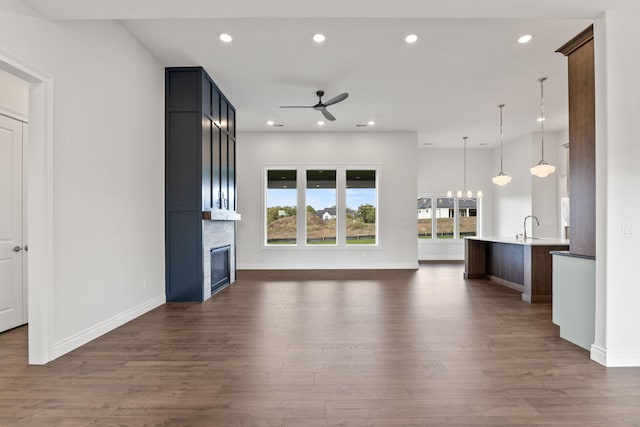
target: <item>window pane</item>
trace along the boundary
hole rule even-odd
[[[417,198],[418,224],[418,238],[432,238],[432,198]]]
[[[346,244],[376,244],[377,238],[377,230],[376,224],[377,218],[377,205],[376,170],[346,170]]]
[[[296,170],[267,170],[266,218],[267,229],[266,234],[266,245],[287,244],[296,244],[297,230],[297,222],[296,211],[297,203]]]
[[[477,199],[472,198],[470,199],[459,199],[458,203],[459,211],[459,229],[460,237],[462,238],[466,236],[476,236],[477,232]]]
[[[445,197],[438,197],[436,203],[436,233],[438,239],[452,239],[454,236],[454,199],[450,199]]]
[[[306,238],[307,244],[336,244],[336,170],[307,170],[306,203]]]

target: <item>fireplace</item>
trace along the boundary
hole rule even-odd
[[[230,283],[231,279],[230,274],[230,245],[226,245],[210,249],[211,269],[211,295],[212,295],[220,290]]]

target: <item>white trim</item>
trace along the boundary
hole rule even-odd
[[[590,356],[591,360],[592,360],[604,366],[608,366],[607,363],[607,351],[604,349],[592,343],[591,347]]]
[[[640,352],[635,351],[627,352],[623,351],[615,352],[606,350],[594,344],[591,347],[591,359],[606,367],[636,367],[640,366]]]
[[[28,157],[29,147],[28,140],[29,136],[28,123],[22,121],[22,157],[22,228],[21,245],[24,249],[22,268],[23,316],[22,323],[28,323],[28,263],[28,207],[27,203],[28,199],[28,188],[26,176],[28,178]]]
[[[52,331],[53,327],[53,153],[53,79],[46,75],[0,51],[0,67],[30,83],[29,93],[30,121],[27,160],[28,164],[27,187],[28,200],[27,225],[29,232],[29,258],[27,275],[28,279],[29,364],[44,364],[51,360],[53,345]]]
[[[8,109],[5,107],[0,106],[0,115],[3,115],[10,118],[20,121],[24,123],[28,123],[28,117],[19,112],[12,110]]]
[[[97,338],[150,311],[166,303],[166,294],[161,294],[125,312],[121,313],[94,326],[79,332],[54,344],[52,354],[52,360],[57,358]]]
[[[324,264],[321,266],[314,264],[289,263],[285,265],[280,265],[266,264],[262,265],[258,264],[237,265],[237,270],[316,270],[320,269],[327,270],[389,270],[418,269],[418,264],[417,260],[412,262],[386,263],[375,262],[377,263],[353,263],[348,265],[340,264],[341,265]]]

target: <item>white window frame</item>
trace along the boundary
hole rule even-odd
[[[465,239],[460,237],[460,209],[459,198],[453,196],[454,204],[454,235],[452,239],[437,239],[437,198],[444,198],[451,199],[446,196],[446,194],[434,193],[419,193],[416,200],[423,198],[431,198],[431,228],[431,238],[421,238],[417,236],[419,243],[424,243],[461,241]],[[482,235],[483,197],[475,197],[476,201],[476,236],[481,237]]]
[[[271,250],[298,249],[306,248],[316,250],[355,249],[376,249],[381,247],[380,225],[381,221],[380,207],[381,189],[381,165],[315,165],[294,166],[288,165],[263,165],[262,170],[262,225],[262,248]],[[306,212],[307,170],[336,170],[336,245],[326,245],[311,244],[307,243],[306,214],[300,216],[300,212]],[[296,244],[267,244],[267,204],[268,174],[269,170],[296,170],[297,207]],[[376,192],[375,196],[376,216],[375,230],[376,240],[374,244],[347,243],[346,228],[346,174],[347,170],[375,170],[375,186]]]

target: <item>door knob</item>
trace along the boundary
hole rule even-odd
[[[18,252],[22,251],[23,248],[19,246],[16,246],[12,248],[13,253],[14,252]]]

